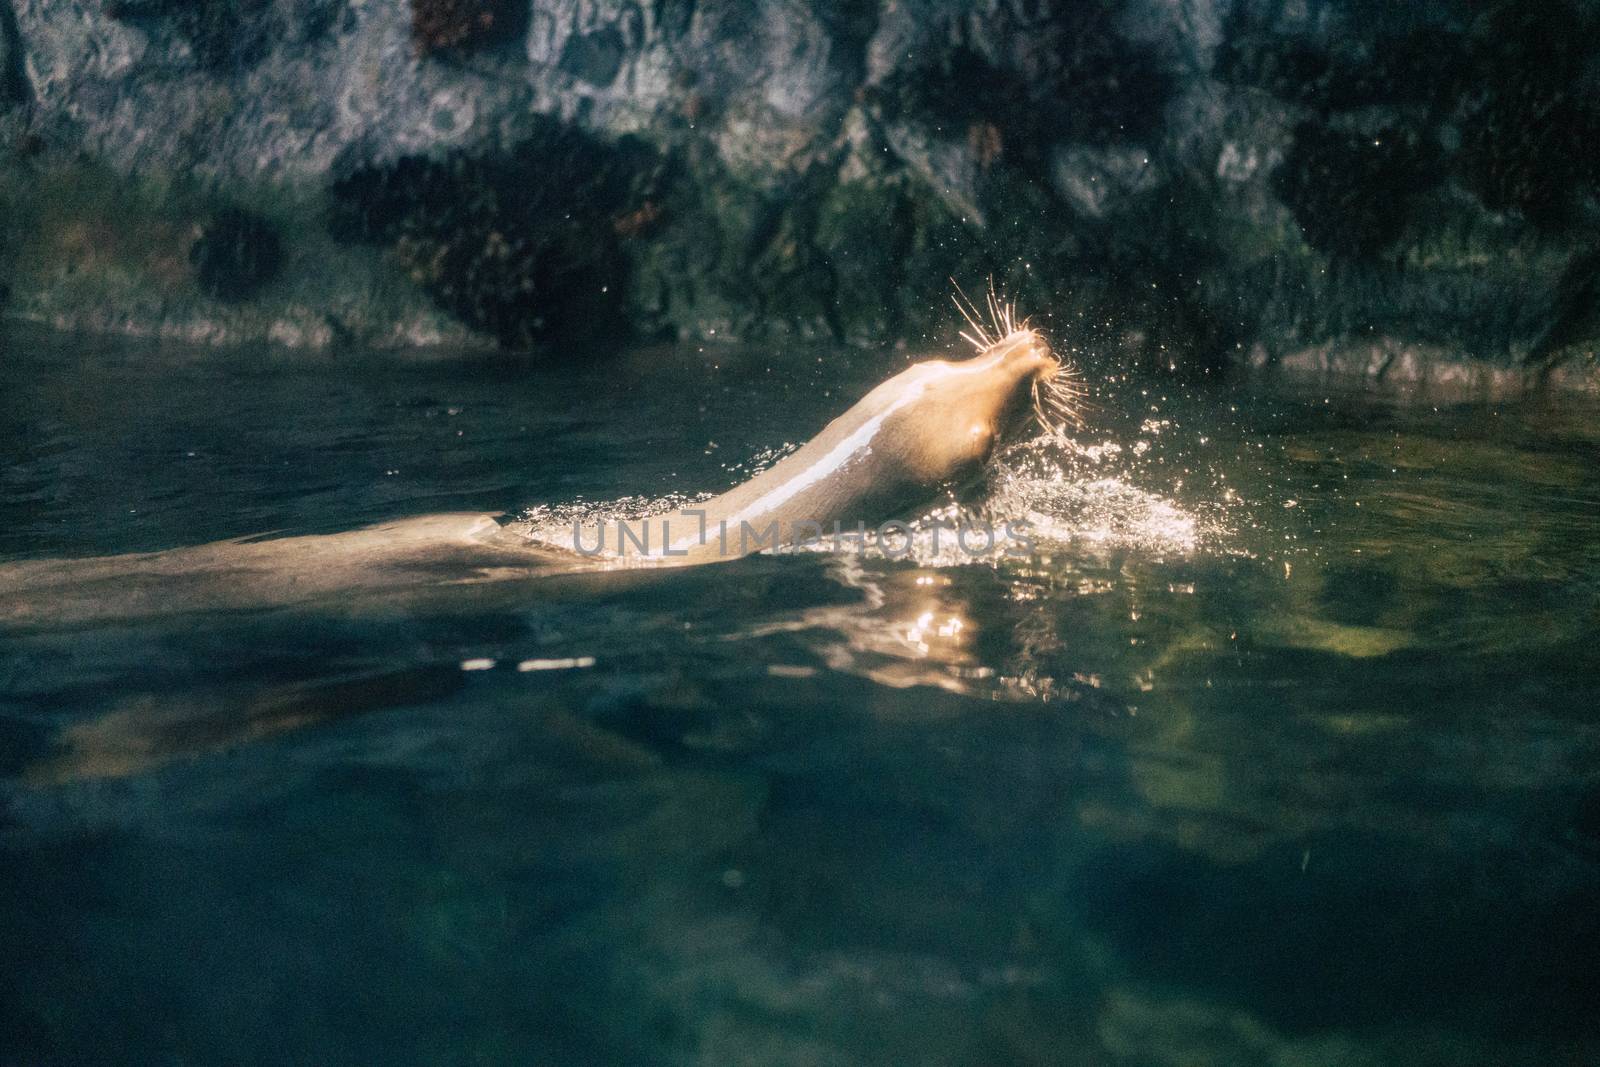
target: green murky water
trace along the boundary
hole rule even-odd
[[[1017,452],[991,474],[990,504],[1031,512],[1045,533],[1038,559],[967,565],[924,552],[905,562],[804,551],[676,571],[488,579],[442,566],[426,596],[364,591],[306,602],[218,608],[186,586],[105,619],[56,614],[46,602],[0,627],[0,1063],[918,1063],[1542,1065],[1600,1060],[1591,991],[1600,983],[1600,408],[1573,397],[1495,403],[1376,395],[1268,380],[1193,392],[1102,380],[1090,426],[1069,449]],[[11,334],[0,363],[0,601],[24,566],[257,535],[323,533],[432,512],[594,505],[724,488],[822,424],[900,363],[883,356],[646,351],[602,368],[543,368],[211,353]]]

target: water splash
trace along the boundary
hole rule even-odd
[[[966,503],[949,500],[928,510],[883,540],[849,534],[808,545],[787,546],[779,552],[847,552],[868,558],[907,561],[934,568],[1014,562],[1052,550],[1132,551],[1154,557],[1191,554],[1225,546],[1229,534],[1228,511],[1238,500],[1226,495],[1200,506],[1185,506],[1172,496],[1140,486],[1140,481],[1158,481],[1161,475],[1142,469],[1150,445],[1143,439],[1130,448],[1113,441],[1087,443],[1047,433],[1004,449],[991,463],[981,495]],[[1181,478],[1171,488],[1181,488]]]
[[[1114,440],[1091,443],[1043,435],[1005,450],[992,465],[982,509],[990,520],[1026,520],[1038,540],[1049,545],[1128,549],[1154,555],[1190,554],[1222,543],[1228,533],[1223,501],[1200,508],[1186,507],[1171,496],[1137,484],[1146,476],[1139,463],[1149,450],[1148,442],[1142,440],[1127,448]]]
[[[530,542],[568,551],[574,548],[574,529],[638,522],[696,504],[715,496],[710,491],[692,494],[674,493],[656,497],[633,495],[597,502],[578,500],[566,503],[526,507],[518,518],[505,524],[505,530]]]

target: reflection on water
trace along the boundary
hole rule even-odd
[[[226,575],[150,577],[146,611],[116,617],[49,606],[0,630],[0,1029],[18,1062],[430,1062],[1360,1064],[1546,1064],[1600,1059],[1591,1008],[1600,886],[1600,724],[1594,716],[1600,581],[1600,410],[1572,397],[1489,405],[1252,384],[1190,396],[1101,381],[1095,423],[1068,443],[1033,441],[1005,453],[965,515],[1032,519],[1040,548],[1033,558],[958,559],[920,523],[910,558],[800,550],[666,572],[490,568],[476,551],[423,554],[329,596],[203,599]],[[220,363],[181,352],[116,348],[86,356],[33,339],[1,396],[0,590],[57,559],[158,551],[279,531],[278,542],[447,511],[552,517],[676,503],[744,479],[892,369],[858,356],[771,362],[730,350],[714,368],[664,352],[613,370]],[[107,592],[66,585],[81,605]]]

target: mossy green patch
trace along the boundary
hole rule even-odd
[[[239,188],[225,200],[195,182],[167,178],[122,176],[96,165],[47,155],[0,160],[0,277],[12,290],[4,313],[71,329],[165,335],[221,343],[268,340],[321,347],[348,341],[384,346],[464,339],[464,333],[430,313],[417,289],[370,251],[339,247],[312,220],[323,214],[318,196],[301,191]],[[235,230],[231,238],[196,256],[210,225],[213,238],[224,235],[214,225],[239,210],[249,204],[250,234]],[[242,275],[222,269],[230,262],[249,276]],[[276,250],[262,244],[268,231]]]
[[[885,288],[895,289],[904,284],[905,258],[914,235],[915,211],[902,182],[870,181],[842,182],[829,191],[818,211],[816,242],[834,277],[835,315],[847,339],[872,341],[896,335],[901,326],[900,308],[880,295]]]
[[[749,335],[758,324],[750,266],[761,249],[761,235],[775,209],[770,197],[748,184],[729,177],[711,160],[691,156],[680,163],[662,196],[660,225],[649,240],[631,243],[627,248],[634,279],[629,288],[630,316],[645,336],[690,337]]]

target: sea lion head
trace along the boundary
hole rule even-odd
[[[1026,327],[1015,329],[985,347],[970,359],[959,361],[927,361],[911,369],[906,387],[917,390],[916,400],[905,407],[899,420],[906,429],[902,438],[909,443],[903,454],[923,482],[959,482],[982,468],[999,444],[1035,422],[1054,432],[1076,418],[1070,403],[1078,395],[1073,370],[1053,353],[1041,334]]]

